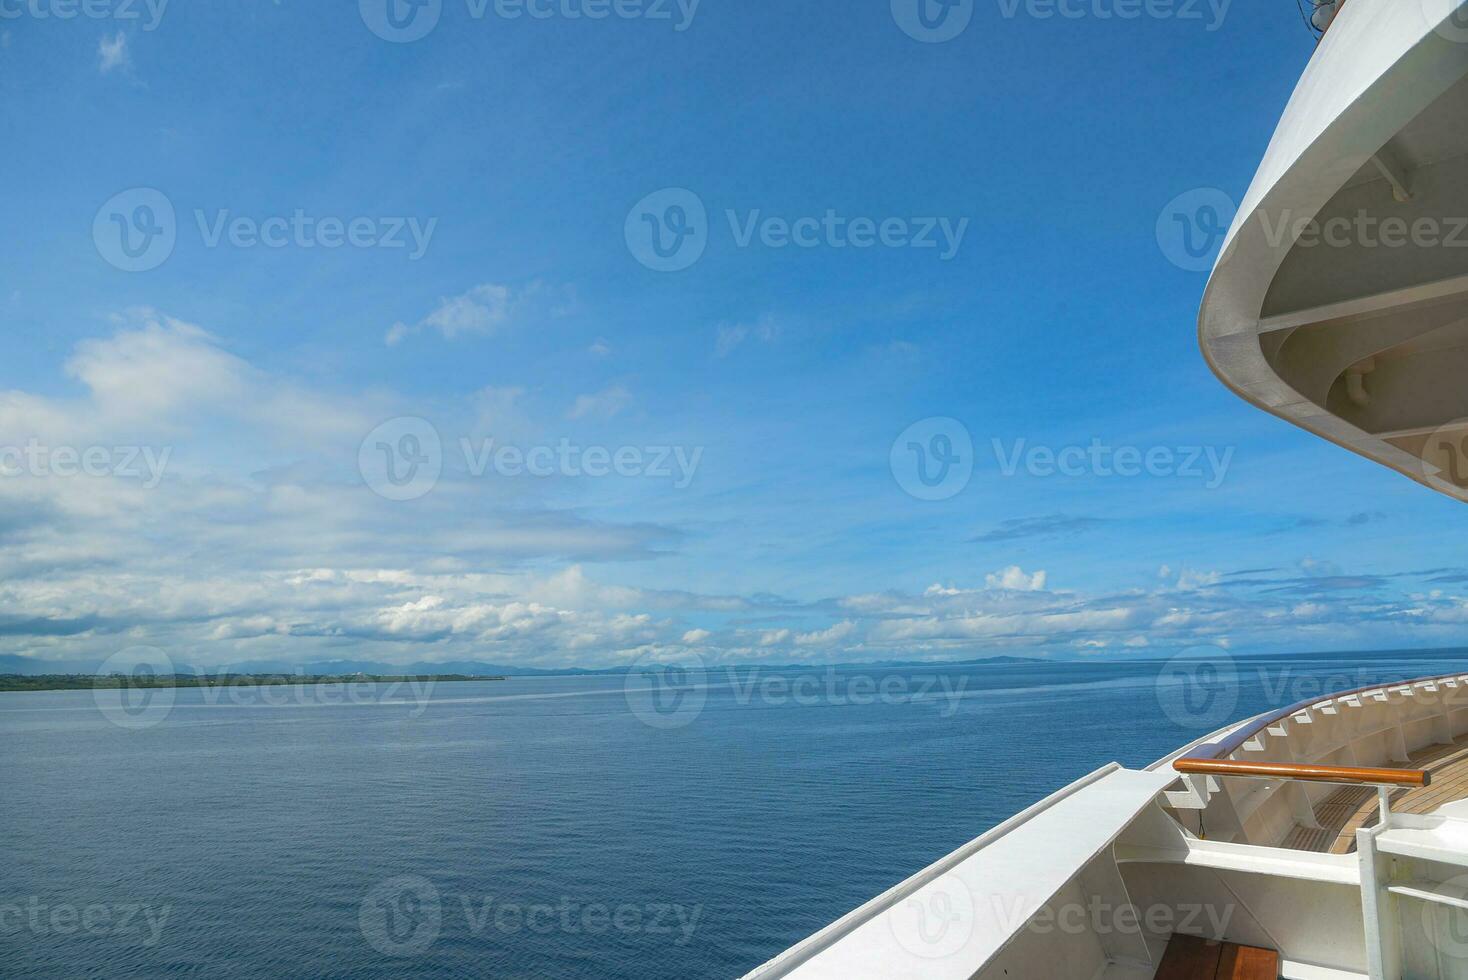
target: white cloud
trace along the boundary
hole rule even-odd
[[[570,315],[576,308],[575,294],[568,288],[553,288],[539,281],[533,281],[517,289],[503,284],[487,283],[478,285],[459,295],[442,298],[436,308],[415,323],[396,322],[386,333],[384,339],[387,345],[394,346],[421,332],[432,331],[449,340],[472,336],[491,336],[513,325],[533,317],[558,318]]]
[[[125,69],[130,67],[131,62],[126,34],[120,30],[115,36],[102,38],[98,46],[99,70],[103,75],[118,69]]]
[[[1045,588],[1047,573],[1042,570],[1031,575],[1026,573],[1018,566],[1009,566],[998,572],[986,576],[987,588],[1020,591],[1039,591]]]
[[[164,418],[193,410],[202,404],[237,401],[251,382],[251,371],[245,362],[224,350],[216,339],[198,327],[142,309],[113,321],[123,329],[110,338],[82,341],[66,365],[67,374],[88,386],[98,410],[106,416],[134,421]]]
[[[566,417],[571,420],[586,418],[608,419],[617,416],[629,405],[632,399],[631,393],[625,388],[619,385],[613,385],[599,392],[579,395],[567,411]]]
[[[459,659],[532,665],[614,665],[648,653],[673,657],[693,646],[708,663],[853,659],[962,659],[987,653],[1166,650],[1201,644],[1285,646],[1307,628],[1317,648],[1451,644],[1468,620],[1468,601],[1440,587],[1397,594],[1388,579],[1286,573],[1272,580],[1260,573],[1225,589],[1218,571],[1170,570],[1160,588],[1148,569],[1135,588],[1102,594],[1052,590],[1046,573],[1012,565],[976,581],[950,581],[919,591],[852,592],[818,599],[701,593],[621,585],[623,563],[658,557],[683,540],[677,531],[643,523],[622,524],[540,506],[520,482],[475,481],[447,471],[436,491],[405,506],[375,497],[355,473],[360,440],[382,419],[402,414],[457,418],[466,431],[509,424],[534,429],[517,388],[486,389],[446,406],[403,400],[390,393],[325,393],[245,360],[222,337],[156,312],[141,309],[116,320],[111,335],[80,342],[61,367],[68,378],[39,379],[31,391],[0,391],[0,448],[42,443],[167,446],[174,451],[165,479],[149,490],[138,479],[25,476],[0,478],[0,632],[8,652],[94,663],[125,645],[155,644],[203,666],[271,658],[294,662],[343,656],[394,663]]]
[[[773,318],[767,315],[752,323],[744,324],[724,324],[717,327],[716,353],[719,358],[726,357],[748,340],[755,340],[766,343],[774,341],[780,335],[780,328]]]
[[[1184,569],[1178,574],[1177,587],[1180,591],[1190,591],[1218,585],[1222,580],[1222,574],[1216,571],[1201,571],[1190,569]]]
[[[797,646],[830,646],[844,643],[855,636],[857,632],[857,625],[848,619],[823,630],[797,634],[794,641]]]

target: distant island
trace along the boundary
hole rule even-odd
[[[345,680],[386,683],[420,681],[501,681],[515,678],[608,676],[657,669],[659,664],[633,664],[605,667],[546,667],[462,660],[458,661],[393,664],[374,661],[346,659],[297,663],[264,660],[232,664],[229,672],[220,674],[203,665],[174,661],[171,675],[161,675],[155,683],[133,682],[132,686],[216,687],[222,685],[335,683]],[[815,663],[723,663],[707,665],[706,670],[724,672],[795,672],[817,670],[923,670],[1030,665],[1062,665],[1067,661],[1012,655],[945,661],[896,658],[870,661]],[[0,691],[85,689],[99,686],[95,665],[75,662],[44,662],[17,655],[0,653]]]
[[[71,674],[42,674],[36,675],[0,674],[0,692],[137,688],[165,688],[295,686],[354,683],[417,684],[445,682],[506,681],[508,677],[456,674],[410,675],[366,674],[322,674],[302,675],[235,673],[188,675],[99,675],[75,673]]]

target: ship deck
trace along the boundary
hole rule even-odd
[[[1358,828],[1375,826],[1379,819],[1376,791],[1373,787],[1342,787],[1317,805],[1315,809],[1320,828],[1308,828],[1297,824],[1281,845],[1285,848],[1323,853],[1347,854],[1356,852],[1355,833]],[[1411,754],[1402,768],[1423,769],[1432,775],[1431,784],[1425,787],[1393,791],[1391,798],[1392,812],[1420,814],[1431,813],[1443,804],[1468,797],[1468,734],[1450,744],[1436,745]]]

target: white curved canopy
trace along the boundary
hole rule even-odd
[[[1200,344],[1214,372],[1241,398],[1444,493],[1468,500],[1468,0],[1349,0],[1301,79],[1227,238],[1207,288],[1200,319]]]

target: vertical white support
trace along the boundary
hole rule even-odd
[[[1318,821],[1312,801],[1304,784],[1298,781],[1289,781],[1281,789],[1291,809],[1295,822],[1308,829],[1322,829]]]
[[[1251,843],[1248,839],[1229,785],[1221,779],[1219,789],[1211,798],[1205,815],[1207,822],[1208,837],[1213,840],[1238,843]]]
[[[1384,824],[1376,827],[1358,829],[1357,834],[1362,904],[1368,971],[1371,980],[1402,980],[1401,956],[1397,941],[1396,914],[1393,897],[1387,889],[1389,873],[1377,851],[1376,837],[1387,830]]]
[[[1453,737],[1451,721],[1451,708],[1447,686],[1439,683],[1434,689],[1439,699],[1437,712],[1433,717],[1434,743],[1447,745],[1453,742]]]
[[[1096,937],[1109,963],[1156,970],[1157,962],[1149,942],[1142,912],[1132,902],[1120,867],[1115,860],[1113,847],[1083,868],[1075,880],[1090,910],[1097,907],[1112,909],[1115,928],[1096,929]],[[1124,913],[1138,924],[1135,931],[1122,925]]]

